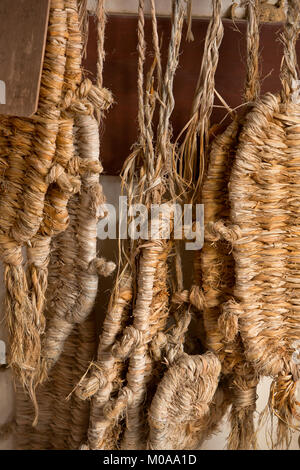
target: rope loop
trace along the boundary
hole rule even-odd
[[[205,305],[205,297],[201,289],[197,285],[193,285],[190,290],[182,290],[184,291],[174,293],[173,297],[172,298],[172,302],[175,304],[181,305],[185,303],[189,303],[194,306],[197,310],[202,310]]]
[[[216,222],[210,222],[206,225],[205,230],[205,240],[212,242],[216,242],[222,240],[224,240],[232,244],[238,241],[242,236],[242,232],[239,226],[235,225],[226,225],[224,221],[221,220]]]
[[[112,352],[113,356],[121,360],[123,360],[129,357],[134,349],[136,349],[146,344],[147,344],[147,340],[148,334],[146,332],[139,330],[133,326],[129,326],[125,328],[124,333],[120,341],[116,342],[112,348]]]
[[[88,272],[92,274],[97,274],[105,277],[109,277],[114,271],[117,265],[113,262],[108,261],[101,257],[95,257],[90,263],[88,268]]]
[[[111,93],[108,89],[94,85],[89,78],[85,78],[79,85],[75,90],[68,90],[65,95],[61,106],[62,110],[67,111],[72,111],[81,114],[94,112],[94,109],[99,110],[108,110],[114,101]]]

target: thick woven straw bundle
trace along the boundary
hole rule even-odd
[[[252,449],[256,447],[255,413],[259,378],[266,376],[273,378],[267,411],[278,419],[276,446],[289,446],[291,429],[299,429],[300,412],[295,391],[299,382],[300,306],[299,274],[300,260],[299,186],[300,174],[300,105],[295,46],[299,31],[300,13],[299,1],[289,0],[286,26],[283,34],[282,95],[267,94],[259,98],[259,18],[262,14],[258,0],[248,0],[247,45],[247,73],[243,111],[239,117],[231,109],[232,123],[215,137],[209,123],[216,93],[214,80],[223,34],[220,0],[212,0],[213,11],[205,39],[204,51],[190,119],[183,132],[187,133],[179,149],[172,135],[171,117],[175,106],[173,87],[180,56],[184,20],[187,15],[187,39],[191,39],[191,0],[172,0],[171,29],[166,60],[162,56],[154,0],[150,1],[152,44],[150,70],[145,70],[149,45],[145,40],[145,0],[138,1],[137,37],[138,41],[138,139],[125,163],[122,174],[122,189],[128,197],[129,222],[133,221],[132,205],[139,203],[148,209],[148,230],[141,240],[120,240],[118,273],[99,337],[93,309],[99,288],[99,275],[109,276],[115,265],[97,256],[97,223],[105,214],[105,198],[98,178],[102,171],[99,148],[99,125],[113,98],[103,86],[105,16],[104,0],[97,1],[98,59],[95,83],[84,77],[82,62],[88,34],[87,0],[51,0],[50,15],[38,110],[31,119],[0,116],[0,256],[5,265],[6,315],[11,338],[9,360],[16,383],[16,419],[0,428],[0,438],[14,431],[19,449],[126,449],[173,450],[197,448],[218,429],[227,410],[230,424],[228,449]],[[205,228],[203,249],[195,253],[194,283],[189,289],[182,269],[182,246],[175,236],[176,220],[172,208],[174,203],[204,203]],[[153,204],[162,207],[161,215],[149,217]]]
[[[111,93],[102,87],[103,43],[105,19],[102,0],[98,7],[98,74],[95,85],[83,76],[82,57],[84,49],[87,2],[74,0],[51,0],[49,22],[38,109],[31,119],[1,118],[1,158],[4,166],[3,183],[7,190],[1,194],[0,205],[2,209],[0,241],[2,258],[5,264],[6,300],[6,313],[10,334],[9,361],[17,380],[17,402],[16,425],[17,444],[19,448],[78,448],[86,435],[89,417],[89,405],[74,396],[66,400],[94,357],[96,341],[96,324],[91,314],[98,289],[98,276],[112,273],[114,264],[97,257],[97,222],[104,214],[103,205],[105,201],[99,179],[102,168],[99,158],[99,115],[113,103]]]
[[[179,449],[195,445],[203,438],[204,421],[208,414],[209,405],[213,398],[218,384],[220,365],[218,359],[212,354],[205,356],[190,356],[183,352],[183,343],[191,318],[189,301],[181,283],[172,273],[180,271],[175,242],[172,237],[174,228],[167,215],[167,210],[176,197],[177,188],[174,180],[173,159],[176,148],[172,142],[170,118],[174,107],[173,84],[178,63],[184,16],[186,11],[186,2],[182,0],[173,0],[171,37],[169,41],[167,62],[164,72],[161,61],[154,1],[151,1],[151,13],[153,44],[155,59],[144,83],[144,67],[146,46],[144,35],[144,1],[140,0],[138,11],[138,60],[139,140],[124,166],[123,179],[130,205],[136,202],[143,202],[149,209],[151,204],[164,204],[167,216],[154,220],[155,228],[147,240],[141,240],[123,244],[123,251],[116,286],[104,324],[99,344],[97,360],[78,387],[77,393],[82,399],[92,398],[92,410],[87,444],[81,448],[102,449],[141,449],[157,447]],[[181,416],[181,421],[174,424],[180,439],[176,443],[157,428],[156,424],[161,408],[168,417],[169,409],[165,401],[166,396],[171,394]],[[185,379],[190,382],[184,393],[188,400],[185,406],[176,402],[179,390],[185,385]],[[193,440],[191,429],[193,423],[192,412],[199,408],[195,424],[199,429]],[[156,106],[160,118],[156,129],[152,120]],[[173,434],[172,414],[166,420],[166,426],[170,425],[167,432]],[[163,237],[169,227],[171,231],[171,241]],[[197,303],[198,296],[195,292],[193,303]],[[214,430],[214,422],[209,429]]]
[[[239,233],[238,239],[233,245],[233,251],[236,267],[236,281],[234,293],[239,305],[234,306],[238,314],[240,329],[248,360],[252,362],[260,374],[275,377],[272,396],[272,406],[284,423],[292,424],[292,419],[297,417],[296,401],[295,395],[296,383],[299,378],[299,367],[293,355],[300,337],[299,318],[299,296],[297,287],[299,264],[299,229],[297,209],[298,191],[297,175],[298,169],[299,105],[291,103],[282,103],[279,97],[268,94],[259,101],[248,115],[241,135],[241,139],[230,181],[231,217]]]
[[[289,1],[287,21],[283,36],[284,50],[284,59],[282,69],[283,92],[281,97],[268,94],[256,101],[252,109],[246,116],[240,136],[229,184],[230,213],[231,225],[224,230],[228,234],[235,234],[231,241],[235,265],[234,300],[229,307],[229,314],[238,316],[238,326],[244,346],[246,358],[260,375],[273,377],[269,404],[272,412],[278,417],[277,438],[277,445],[288,445],[289,441],[288,427],[295,427],[300,416],[296,399],[296,384],[299,378],[299,366],[294,354],[300,337],[299,320],[299,298],[297,286],[298,280],[299,260],[298,246],[299,228],[297,208],[298,194],[299,114],[295,45],[299,29],[299,4],[295,1]]]
[[[230,413],[231,431],[228,438],[228,448],[233,449],[244,449],[255,448],[256,444],[253,419],[256,406],[256,387],[258,383],[258,374],[246,359],[244,353],[244,347],[239,334],[238,318],[233,297],[233,292],[235,281],[235,265],[232,250],[232,243],[238,236],[236,232],[227,228],[230,223],[230,203],[228,186],[232,168],[235,158],[240,134],[247,111],[247,107],[241,117],[234,116],[234,120],[223,133],[219,135],[213,140],[208,157],[208,165],[203,184],[201,201],[204,205],[205,234],[204,245],[200,254],[196,258],[196,271],[201,272],[200,281],[204,295],[203,317],[207,347],[217,354],[222,363],[222,373],[227,377],[226,385],[230,390],[230,395],[232,404]],[[247,4],[248,17],[247,26],[247,74],[245,90],[245,102],[256,100],[259,92],[259,81],[258,54],[259,42],[258,19],[258,2],[250,0]]]

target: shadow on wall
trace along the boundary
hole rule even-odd
[[[11,376],[10,370],[5,369],[0,365],[0,426],[12,420],[14,415],[15,402],[14,399],[14,391],[13,382]],[[0,269],[0,307],[1,305],[0,314],[0,340],[4,341],[7,346],[8,339],[7,330],[5,326],[5,320],[4,297],[5,293],[3,275],[3,266],[1,262]],[[7,439],[0,439],[0,450],[9,450],[14,448],[14,441],[12,436],[8,436]]]

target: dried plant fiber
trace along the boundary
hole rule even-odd
[[[216,137],[211,146],[207,171],[202,190],[202,201],[204,205],[205,233],[205,242],[200,256],[196,258],[197,271],[201,271],[202,286],[205,302],[203,310],[203,316],[207,347],[217,354],[222,363],[222,372],[227,378],[225,386],[229,387],[232,404],[230,414],[231,429],[228,439],[228,448],[233,449],[247,449],[256,447],[256,440],[254,428],[254,414],[256,407],[256,386],[258,382],[258,374],[245,359],[243,344],[239,335],[238,322],[238,310],[233,298],[233,291],[235,279],[234,259],[232,253],[232,243],[238,236],[238,231],[227,227],[230,222],[230,204],[228,190],[228,185],[232,167],[234,161],[240,134],[243,124],[244,114],[239,120],[236,116],[233,121],[222,134]],[[258,53],[259,42],[258,19],[258,5],[256,1],[248,1],[247,53],[247,72],[245,92],[245,102],[255,100],[259,94]]]
[[[232,228],[238,235],[232,244],[235,263],[235,279],[234,294],[237,301],[233,306],[238,315],[238,323],[247,359],[255,368],[258,374],[274,377],[270,398],[270,408],[278,418],[276,445],[289,446],[289,427],[294,427],[299,419],[299,411],[296,399],[296,384],[299,378],[299,366],[294,359],[295,341],[299,340],[299,319],[297,303],[297,274],[298,270],[297,247],[298,222],[297,209],[297,173],[299,113],[299,105],[297,101],[298,91],[295,87],[297,81],[295,45],[299,29],[299,3],[294,1],[289,1],[286,27],[283,35],[284,55],[282,70],[283,93],[281,97],[267,94],[255,103],[245,120],[240,136],[235,160],[230,178],[229,195],[231,208],[230,217],[233,224]]]
[[[64,12],[66,29],[65,62],[60,109],[54,152],[49,171],[45,176],[46,187],[39,225],[28,241],[27,253],[28,261],[29,298],[38,318],[44,318],[44,326],[40,336],[39,370],[38,381],[44,383],[36,389],[35,411],[25,392],[17,385],[17,422],[16,431],[18,448],[49,449],[77,449],[86,439],[90,413],[90,403],[82,401],[71,393],[95,355],[96,343],[96,324],[92,312],[98,288],[98,275],[110,275],[115,265],[97,257],[97,221],[104,215],[103,204],[105,200],[99,180],[102,167],[99,158],[99,123],[94,115],[107,109],[112,103],[111,93],[102,87],[102,79],[97,78],[96,86],[82,76],[82,53],[83,35],[77,0],[67,0],[59,3],[53,0],[51,4],[49,29],[48,34],[51,38],[52,15],[56,16],[59,5]],[[99,35],[104,37],[104,23],[99,24]],[[103,52],[99,48],[99,61],[103,60]],[[32,427],[33,420],[36,427]]]
[[[202,356],[190,356],[183,353],[167,371],[158,386],[150,407],[148,417],[150,428],[147,449],[156,450],[196,449],[199,439],[199,435],[206,427],[205,416],[209,414],[209,406],[217,387],[221,367],[220,363],[214,354],[208,353]]]

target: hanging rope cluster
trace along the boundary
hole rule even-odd
[[[15,432],[19,449],[149,449],[196,449],[217,430],[228,411],[231,428],[228,438],[228,449],[253,449],[257,447],[255,421],[257,386],[261,377],[272,377],[268,413],[278,418],[275,447],[289,446],[291,430],[299,430],[300,413],[295,391],[300,377],[297,355],[300,339],[298,272],[300,268],[298,202],[300,107],[295,44],[299,33],[300,8],[298,0],[289,0],[286,24],[282,37],[284,53],[281,70],[282,95],[268,93],[260,98],[259,65],[259,22],[263,10],[258,0],[247,0],[247,66],[243,113],[231,112],[232,122],[221,134],[220,127],[209,128],[215,93],[215,77],[223,35],[220,0],[212,0],[212,16],[206,34],[203,57],[189,121],[183,131],[180,147],[172,135],[171,117],[175,106],[174,81],[179,62],[184,20],[187,16],[187,40],[193,40],[191,0],[172,0],[171,30],[165,62],[157,25],[155,0],[150,0],[152,46],[145,42],[145,1],[138,1],[137,39],[138,139],[122,170],[122,191],[127,197],[129,230],[133,230],[136,204],[147,208],[146,215],[140,218],[141,236],[119,241],[119,265],[115,284],[99,337],[93,312],[100,275],[109,276],[116,266],[97,256],[97,222],[105,216],[105,200],[99,179],[102,169],[99,152],[99,124],[112,102],[111,93],[103,87],[105,17],[104,0],[97,1],[98,54],[96,83],[84,78],[82,60],[87,51],[88,19],[87,0],[51,0],[50,15],[38,110],[31,119],[0,116],[0,254],[5,266],[6,316],[10,334],[10,365],[16,378],[16,419],[0,428],[0,439]],[[204,247],[195,253],[193,283],[190,289],[183,275],[181,242],[176,239],[177,224],[174,203],[204,203]]]
[[[38,109],[31,119],[1,118],[2,195],[1,255],[5,264],[6,302],[6,316],[10,333],[10,364],[20,381],[17,394],[17,435],[21,447],[28,448],[32,437],[33,447],[51,445],[59,449],[70,427],[67,418],[73,422],[72,448],[77,448],[83,439],[87,424],[88,407],[72,396],[73,403],[65,403],[65,399],[84,372],[95,351],[95,322],[90,317],[96,298],[99,274],[110,275],[115,265],[97,257],[97,222],[104,214],[104,197],[99,180],[102,167],[99,157],[99,127],[95,114],[107,110],[113,102],[110,92],[102,87],[102,78],[98,77],[96,85],[82,75],[82,60],[84,35],[81,29],[85,12],[84,5],[76,0],[51,0],[50,14]],[[98,72],[102,74],[104,23],[104,16],[99,23]],[[50,382],[40,387],[36,395],[36,386],[50,378]],[[38,410],[40,414],[38,430],[34,431],[32,425],[38,422]],[[51,422],[54,413],[57,425]],[[23,392],[22,384],[31,399]],[[103,2],[99,2],[99,10],[103,7]],[[75,412],[70,414],[75,402]],[[33,413],[32,400],[36,409]],[[51,426],[54,434],[51,439]]]
[[[218,384],[220,364],[216,356],[211,353],[203,356],[186,354],[183,349],[184,337],[191,319],[191,311],[181,299],[185,294],[176,291],[173,298],[170,270],[176,251],[176,245],[173,239],[165,239],[164,234],[174,230],[173,223],[168,216],[168,211],[177,194],[173,161],[176,149],[172,141],[170,118],[174,107],[173,85],[175,72],[178,65],[183,23],[186,12],[186,2],[182,0],[172,0],[172,25],[166,66],[164,72],[161,61],[154,1],[151,2],[154,60],[145,80],[144,71],[146,48],[144,33],[144,1],[140,0],[138,24],[138,90],[139,108],[138,119],[140,135],[139,140],[124,166],[123,181],[128,199],[129,211],[133,203],[144,203],[149,210],[153,203],[165,208],[161,218],[152,220],[152,230],[147,239],[128,242],[122,246],[123,253],[116,286],[104,324],[100,339],[97,359],[92,368],[79,384],[77,391],[78,397],[92,399],[92,406],[88,442],[83,448],[98,449],[135,449],[186,448],[192,444],[190,429],[194,429],[193,442],[200,441],[204,428],[203,421]],[[159,115],[156,130],[153,118],[155,109]],[[174,436],[174,431],[180,429],[180,436]],[[160,416],[163,412],[163,424]]]
[[[299,7],[298,2],[288,2],[289,7],[286,26],[282,37],[284,46],[284,59],[282,67],[283,98],[268,94],[259,100],[258,53],[258,23],[259,13],[258,2],[250,0],[248,4],[247,59],[247,73],[245,99],[250,104],[240,119],[235,118],[226,130],[214,140],[211,146],[201,147],[203,136],[200,125],[200,160],[208,162],[201,197],[205,212],[205,242],[202,251],[196,255],[195,266],[196,281],[202,287],[204,299],[203,320],[207,347],[217,354],[222,364],[222,374],[227,377],[226,385],[231,391],[231,430],[227,445],[232,449],[256,448],[256,435],[253,417],[256,407],[256,388],[260,376],[273,376],[269,403],[271,411],[278,418],[276,446],[290,444],[290,429],[294,429],[299,415],[296,398],[296,383],[299,378],[299,367],[294,359],[295,345],[299,338],[298,330],[296,277],[297,267],[297,219],[295,213],[296,208],[297,154],[298,96],[295,45],[298,33]],[[194,153],[189,145],[191,131],[189,126],[183,148],[184,164],[190,169],[194,160]],[[193,177],[197,193],[198,172]],[[182,173],[189,185],[192,178]],[[209,136],[209,130],[207,126],[203,134]]]
[[[231,428],[228,444],[231,449],[249,448],[257,446],[254,432],[253,413],[256,408],[256,386],[258,382],[258,376],[252,367],[245,359],[242,342],[238,334],[238,309],[233,300],[233,289],[235,280],[234,267],[234,259],[232,253],[232,244],[239,235],[237,230],[230,230],[224,225],[229,218],[230,205],[228,191],[229,178],[236,151],[242,123],[242,119],[235,118],[225,131],[215,139],[211,146],[207,171],[202,192],[202,201],[204,206],[206,226],[205,241],[200,257],[196,260],[202,274],[202,286],[207,304],[203,310],[203,318],[208,348],[217,353],[223,365],[223,374],[228,376],[228,385],[232,393],[232,405],[230,414]],[[248,1],[247,59],[247,72],[245,92],[245,98],[246,102],[255,100],[259,93],[258,58],[258,40],[257,1]]]

